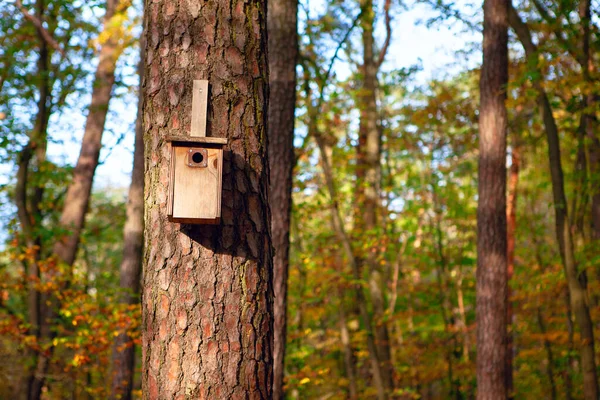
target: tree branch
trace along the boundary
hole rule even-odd
[[[552,17],[548,11],[544,6],[539,0],[533,0],[534,5],[538,11],[541,17],[552,27],[552,31],[554,35],[563,48],[565,50],[581,64],[582,64],[582,59],[581,54],[577,51],[577,47],[570,44],[567,39],[563,35],[562,29],[556,27],[560,22],[557,17]]]
[[[379,70],[381,66],[384,61],[386,55],[391,41],[391,23],[390,10],[391,0],[385,0],[384,9],[385,18],[386,38],[384,42],[383,46],[380,52],[377,63],[377,70]]]
[[[66,58],[66,54],[64,50],[60,46],[58,43],[49,33],[43,26],[42,21],[35,16],[30,13],[23,5],[21,0],[15,0],[15,4],[19,9],[26,19],[30,21],[34,25],[45,41],[62,55]]]
[[[330,76],[332,71],[333,66],[335,62],[338,57],[338,54],[344,44],[348,39],[352,31],[357,25],[364,12],[363,8],[361,8],[360,12],[354,19],[352,24],[347,31],[342,39],[338,44],[328,66],[328,68],[323,80],[323,84],[321,88],[317,108],[318,111],[321,107],[324,100],[324,90],[326,83]]]

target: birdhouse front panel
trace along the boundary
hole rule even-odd
[[[207,80],[193,80],[191,128],[190,136],[175,135],[166,137],[166,141],[171,144],[171,158],[169,188],[169,196],[167,204],[167,215],[170,221],[174,222],[192,224],[215,224],[219,223],[221,212],[221,192],[222,182],[223,148],[228,142],[227,138],[211,137],[206,137],[207,121],[207,99],[209,86]]]
[[[183,223],[218,223],[221,212],[221,190],[223,151],[221,146],[208,147],[194,143],[180,144],[172,143],[172,150],[171,185],[168,215],[171,221]]]

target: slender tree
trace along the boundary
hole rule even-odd
[[[145,249],[142,306],[142,390],[146,399],[206,398],[211,399],[241,398],[268,399],[272,398],[272,250],[269,232],[268,183],[269,177],[266,130],[268,87],[266,1],[218,0],[207,2],[183,0],[160,0],[146,3],[144,21],[147,34],[143,117],[146,157]],[[168,222],[166,189],[170,174],[168,145],[164,138],[168,134],[189,135],[193,79],[207,79],[210,85],[208,99],[208,136],[228,138],[223,165],[221,225],[187,225]]]
[[[41,243],[40,238],[36,231],[36,226],[41,220],[40,202],[43,196],[43,186],[39,185],[33,190],[33,196],[27,195],[32,189],[28,188],[30,173],[34,160],[38,167],[46,161],[47,137],[47,129],[51,111],[49,105],[52,100],[50,64],[52,49],[47,38],[50,34],[40,24],[35,23],[38,46],[37,75],[37,86],[38,100],[34,126],[29,136],[29,141],[19,154],[17,180],[15,187],[15,201],[17,208],[17,215],[21,227],[23,240],[28,249],[39,249]],[[41,298],[39,290],[35,285],[40,281],[41,273],[39,265],[40,252],[36,251],[31,260],[25,262],[28,284],[27,304],[28,308],[28,319],[31,329],[30,334],[39,338],[42,323],[41,316]],[[27,10],[23,9],[23,13],[38,21],[42,21],[46,10],[46,0],[37,0],[35,4],[35,15],[29,14]],[[32,369],[27,380],[27,387],[28,399],[37,397],[37,392],[30,390],[36,381],[35,369]],[[31,354],[35,365],[38,359],[37,352],[32,350]]]
[[[513,325],[513,308],[511,299],[512,293],[510,286],[510,282],[514,273],[515,244],[516,240],[515,236],[517,224],[516,212],[517,208],[517,192],[519,180],[519,175],[521,162],[520,157],[520,147],[515,138],[511,151],[511,165],[509,171],[507,208],[506,210],[507,220],[507,301],[507,326],[509,327],[507,332],[506,365],[506,385],[509,398],[514,398],[513,369],[513,348],[514,344]]]
[[[270,183],[271,232],[275,253],[273,259],[274,309],[273,388],[273,398],[277,400],[283,398],[284,364],[286,343],[287,297],[287,287],[289,260],[289,244],[292,191],[292,176],[294,161],[293,145],[294,129],[294,116],[296,96],[296,66],[298,51],[297,18],[298,0],[281,0],[268,2],[269,87],[270,91],[268,115],[269,122],[268,131],[269,139]]]
[[[92,98],[87,117],[79,156],[73,174],[73,179],[68,188],[59,224],[64,233],[54,244],[53,253],[58,263],[70,269],[75,261],[81,235],[89,205],[94,175],[98,164],[103,132],[115,78],[116,63],[123,49],[124,41],[118,31],[121,25],[114,23],[115,17],[120,19],[127,10],[130,2],[118,0],[107,0],[103,24],[106,39],[102,42],[92,90]],[[43,353],[38,357],[29,387],[29,399],[40,399],[50,361],[53,346],[52,341],[56,331],[53,326],[60,307],[60,297],[55,293],[42,293],[40,304],[40,317],[39,340],[43,343],[47,343],[51,350]]]
[[[508,0],[484,0],[483,60],[480,83],[479,152],[479,160],[477,224],[478,237],[477,244],[477,293],[476,297],[477,327],[477,400],[505,400],[508,394],[506,384],[506,303],[507,259],[506,192],[506,145],[507,115],[505,102],[508,77]]]
[[[136,122],[132,173],[126,210],[126,219],[123,236],[123,256],[120,266],[120,287],[122,292],[121,303],[132,305],[139,304],[140,277],[143,252],[143,229],[144,223],[143,219],[144,193],[144,150],[142,120],[142,108],[143,94],[141,88],[141,81],[144,70],[144,41],[143,35],[140,44],[140,60],[138,66],[138,73],[140,80],[138,99],[138,110]],[[135,348],[130,337],[127,332],[123,332],[115,339],[113,351],[113,369],[111,399],[131,400],[135,363]]]
[[[585,271],[579,271],[578,264],[575,255],[573,240],[568,217],[568,206],[565,192],[558,131],[551,104],[540,80],[536,79],[532,83],[537,92],[537,98],[545,129],[548,145],[548,156],[552,185],[555,215],[555,230],[560,254],[566,278],[570,302],[580,334],[580,353],[584,384],[584,395],[586,400],[597,399],[599,394],[594,347],[594,337],[593,328],[587,296]],[[537,60],[538,54],[537,48],[533,42],[529,28],[511,5],[509,15],[511,25],[522,44],[531,69],[539,76],[541,76]]]
[[[385,10],[387,38],[382,50],[377,54],[374,36],[375,22],[375,8],[372,0],[361,0],[360,4],[362,13],[360,23],[362,30],[363,58],[360,68],[362,83],[357,96],[357,103],[360,113],[358,144],[356,148],[357,159],[356,164],[356,216],[355,229],[357,237],[365,237],[371,240],[378,237],[379,210],[379,201],[381,182],[381,134],[377,101],[378,71],[385,57],[390,38],[389,1],[385,1]],[[382,379],[387,391],[392,392],[394,387],[389,334],[387,324],[384,319],[385,307],[384,284],[385,278],[382,266],[378,262],[375,252],[369,252],[366,256],[360,255],[357,259],[361,271],[365,265],[369,275],[369,294],[373,309],[374,331],[378,356],[382,367]]]

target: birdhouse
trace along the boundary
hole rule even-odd
[[[221,212],[222,173],[223,167],[223,148],[227,143],[227,138],[206,137],[206,117],[208,86],[208,81],[200,81],[195,80],[193,87],[191,136],[169,136],[165,139],[170,143],[171,152],[170,173],[167,212],[168,217],[171,222],[194,224],[215,224],[219,223]]]

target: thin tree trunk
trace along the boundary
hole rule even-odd
[[[268,86],[266,1],[218,0],[202,3],[185,0],[156,0],[146,4],[144,25],[147,33],[143,118],[146,155],[145,249],[142,306],[142,390],[145,399],[272,399],[272,356],[273,334],[272,250],[269,225],[268,188],[269,176],[267,132]],[[169,146],[163,138],[167,135],[188,135],[191,120],[193,79],[207,79],[210,83],[208,98],[208,136],[229,138],[229,142],[224,151],[221,225],[190,225],[168,222],[166,189],[169,178]]]
[[[139,304],[140,278],[143,253],[144,201],[144,145],[142,121],[142,106],[143,102],[142,79],[144,72],[144,39],[143,34],[140,43],[140,60],[138,66],[138,73],[140,80],[138,98],[138,110],[135,131],[135,138],[131,184],[129,190],[126,212],[126,222],[124,228],[124,242],[123,257],[120,267],[120,287],[123,292],[121,302],[130,305]],[[127,332],[122,332],[115,340],[113,347],[113,370],[111,394],[111,399],[131,400],[135,365],[135,348],[130,337]]]
[[[347,323],[344,301],[344,294],[342,290],[338,290],[338,294],[340,299],[339,312],[340,335],[341,339],[344,356],[344,363],[346,378],[348,381],[348,397],[353,400],[358,399],[358,393],[356,384],[355,361]]]
[[[582,51],[581,66],[583,73],[584,82],[586,83],[587,91],[583,96],[582,131],[588,139],[588,148],[590,168],[593,176],[591,188],[592,206],[591,218],[592,232],[592,238],[595,240],[600,240],[600,190],[596,180],[600,174],[600,140],[595,129],[597,122],[595,118],[595,105],[597,102],[597,96],[592,89],[595,83],[593,77],[595,70],[594,61],[590,53],[591,25],[591,0],[581,0],[579,3],[579,13],[581,28],[581,35]],[[600,277],[600,268],[597,268],[597,276]]]
[[[508,77],[508,22],[507,18],[508,0],[484,0],[483,63],[481,73],[480,91],[481,97],[479,128],[480,133],[479,176],[478,180],[479,196],[477,215],[478,234],[477,251],[478,255],[476,308],[477,320],[477,400],[505,400],[508,396],[506,385],[506,281],[507,265],[506,252],[507,248],[506,205],[506,142],[507,118],[505,102]]]
[[[460,323],[460,327],[463,335],[463,357],[464,361],[469,362],[470,360],[469,352],[470,350],[470,340],[468,331],[468,327],[464,302],[464,296],[462,287],[463,281],[463,274],[459,271],[456,284],[457,286],[457,302],[459,314]]]
[[[59,224],[61,228],[67,231],[56,243],[54,247],[54,253],[60,262],[70,266],[74,263],[78,248],[81,232],[83,228],[91,194],[93,179],[98,162],[103,132],[115,78],[116,63],[122,49],[117,33],[113,32],[102,45],[99,56],[99,62],[95,75],[93,86],[91,103],[87,118],[79,157],[73,172],[73,179],[68,188]],[[119,8],[119,15],[126,11],[119,0],[107,0],[106,13],[104,19],[104,31],[113,29],[111,21]]]
[[[361,20],[363,49],[363,63],[361,70],[363,81],[358,97],[358,105],[360,113],[359,132],[359,142],[356,149],[357,155],[356,175],[357,179],[356,191],[357,207],[355,229],[358,235],[363,236],[370,240],[376,239],[379,235],[378,218],[377,214],[379,201],[381,168],[380,164],[381,152],[381,133],[378,127],[378,117],[376,97],[378,64],[375,58],[374,24],[375,18],[375,13],[372,0],[361,0],[362,16]],[[361,256],[357,257],[357,263],[366,265],[369,273],[369,282],[370,298],[373,308],[374,331],[378,356],[382,366],[382,378],[387,391],[392,392],[394,387],[389,335],[387,324],[384,319],[385,312],[384,285],[384,274],[376,258],[377,252],[369,251],[366,257]]]
[[[353,276],[356,281],[362,281],[362,276],[360,267],[355,257],[349,237],[344,227],[341,216],[338,204],[336,191],[330,159],[329,150],[323,139],[314,126],[310,130],[310,132],[316,140],[321,156],[321,162],[326,182],[327,189],[331,200],[331,212],[333,228],[341,243],[345,254],[351,266]],[[360,316],[366,331],[367,346],[373,379],[377,392],[377,399],[383,400],[388,398],[385,385],[383,381],[382,366],[377,352],[374,334],[366,304],[366,300],[360,283],[355,285],[356,302],[359,309]],[[313,116],[310,120],[316,122]]]
[[[510,282],[514,274],[515,242],[516,226],[517,190],[519,181],[520,161],[520,150],[518,144],[514,143],[512,147],[511,160],[511,165],[509,171],[507,208],[507,289],[506,295],[507,315],[506,319],[507,325],[506,370],[506,385],[509,399],[514,399],[513,369],[513,350],[514,343],[513,328],[514,330],[513,321],[512,291],[510,287]]]
[[[275,252],[273,260],[274,309],[273,386],[273,400],[284,399],[284,364],[286,344],[287,286],[289,262],[289,244],[293,181],[292,176],[294,161],[293,143],[294,131],[294,117],[296,94],[296,66],[298,51],[297,18],[298,0],[281,0],[268,2],[269,87],[270,91],[268,116],[269,120],[268,133],[269,140],[270,182],[271,234]]]
[[[41,316],[41,298],[38,286],[41,280],[40,269],[38,265],[40,250],[34,250],[41,245],[39,236],[35,232],[37,224],[41,222],[41,214],[39,206],[43,195],[43,187],[39,185],[33,188],[33,195],[28,200],[28,177],[31,162],[34,158],[38,168],[46,161],[47,135],[47,127],[50,115],[48,107],[51,97],[49,73],[49,60],[50,54],[48,45],[41,32],[36,30],[40,47],[37,66],[38,88],[38,110],[33,130],[31,133],[29,142],[20,154],[15,197],[20,222],[26,246],[35,252],[33,257],[26,263],[28,292],[28,318],[31,328],[30,333],[39,339],[40,329],[43,322]],[[35,399],[39,398],[41,387],[35,385],[36,379],[35,370],[32,370],[28,380],[28,399]],[[45,11],[45,0],[37,0],[36,5],[36,14],[41,17]],[[37,352],[31,352],[33,356],[33,365],[37,364],[38,356]]]
[[[566,311],[567,309],[566,317],[568,336],[568,349],[567,362],[564,375],[565,389],[565,398],[568,400],[573,400],[573,368],[574,362],[572,354],[575,350],[574,335],[574,328],[572,308],[572,303],[570,297],[568,285],[564,287],[564,296]]]
[[[538,100],[546,132],[548,144],[548,151],[553,193],[555,215],[556,235],[567,282],[572,310],[579,328],[580,338],[580,352],[584,386],[584,396],[586,400],[597,400],[599,393],[595,359],[593,325],[588,304],[585,271],[579,271],[575,256],[572,236],[569,222],[567,201],[564,188],[564,182],[560,152],[560,147],[558,131],[549,100],[540,81],[536,80],[533,84],[538,93]],[[510,12],[510,22],[525,50],[526,55],[534,71],[540,72],[537,63],[537,49],[532,40],[528,27],[520,18],[516,10],[511,5]]]
[[[554,396],[556,396],[556,385],[554,381],[554,365],[553,361],[554,357],[551,342],[547,340],[544,340],[544,345],[546,352],[549,365],[548,366],[547,372],[551,386],[551,390]],[[572,357],[569,355],[567,357],[567,364],[564,372],[565,392],[565,399],[570,400],[572,399],[572,372],[571,368],[572,362]],[[568,299],[568,290],[565,286],[566,305],[567,311],[568,345],[568,354],[569,354],[573,351],[573,335],[572,318],[570,308],[570,302]],[[539,265],[544,271],[547,265],[542,256],[540,249],[540,243],[536,234],[535,233],[535,228],[531,226],[531,232],[533,232],[532,238],[535,248],[535,257],[538,267]],[[538,307],[537,318],[538,326],[543,334],[545,331],[545,324],[542,312],[541,307]],[[533,201],[530,205],[532,214],[534,214]]]
[[[544,338],[543,343],[547,358],[548,365],[546,369],[546,373],[549,381],[551,393],[551,400],[557,400],[557,392],[553,369],[554,362],[554,358],[552,349],[551,344],[547,338]],[[537,318],[538,326],[542,335],[546,335],[546,328],[543,317],[541,307],[537,307]]]
[[[39,44],[39,52],[37,64],[38,93],[37,112],[33,129],[28,143],[21,152],[19,156],[17,179],[15,190],[15,201],[17,208],[17,213],[25,244],[30,251],[34,251],[33,257],[25,263],[27,278],[27,295],[28,321],[30,325],[29,334],[39,339],[40,329],[43,322],[41,316],[41,296],[38,288],[41,278],[39,265],[40,239],[36,232],[36,227],[42,218],[39,206],[42,199],[43,188],[40,184],[32,189],[32,196],[28,196],[29,175],[31,164],[34,159],[38,169],[45,161],[47,142],[47,127],[50,115],[49,104],[51,97],[50,67],[49,63],[50,55],[50,49],[43,32],[36,28],[36,34]],[[32,369],[27,379],[27,399],[34,399],[39,398],[41,388],[36,385],[36,370]],[[37,0],[35,7],[37,18],[42,19],[46,8],[45,0]],[[33,366],[37,364],[40,356],[36,350],[29,352],[33,359]]]
[[[79,157],[73,173],[73,180],[68,188],[59,224],[66,232],[54,245],[53,252],[59,263],[72,266],[76,257],[80,236],[84,223],[91,195],[92,184],[101,146],[101,140],[115,77],[114,73],[118,57],[122,49],[118,35],[113,34],[103,43],[99,56],[99,61],[94,80],[91,103],[86,123]],[[57,297],[51,294],[42,297],[41,325],[40,334],[41,342],[46,343],[51,341],[55,334],[52,325],[60,307]],[[39,399],[44,383],[52,346],[49,351],[38,358],[33,380],[30,385],[30,400]],[[122,5],[118,0],[108,0],[104,20],[104,30],[113,29],[111,21],[115,15],[126,12],[127,7]]]
[[[445,333],[448,338],[448,343],[446,347],[446,358],[448,365],[448,381],[450,389],[450,398],[461,399],[460,386],[460,382],[454,378],[454,351],[457,346],[456,336],[453,332],[453,323],[451,315],[451,306],[448,293],[449,289],[446,284],[447,267],[448,265],[444,252],[441,222],[442,218],[437,195],[437,182],[432,183],[432,197],[435,219],[432,223],[432,229],[435,233],[435,246],[437,254],[436,267],[436,272],[438,288],[438,297],[440,304],[440,311],[444,324]]]

